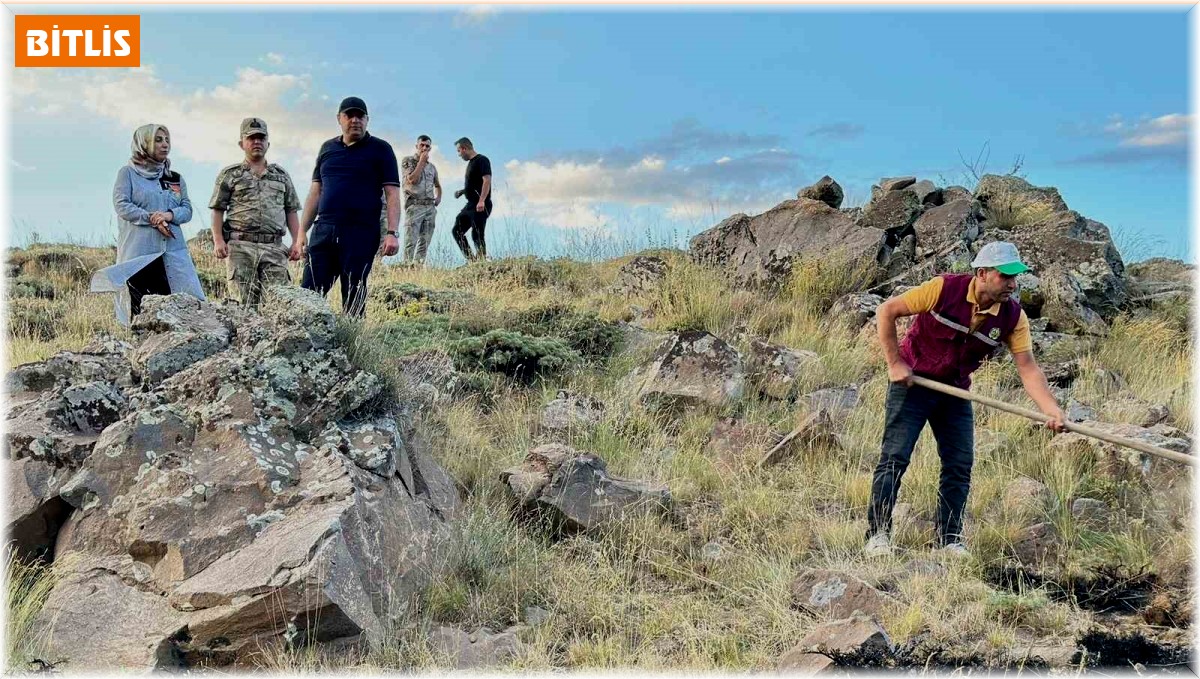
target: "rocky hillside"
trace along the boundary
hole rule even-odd
[[[867,561],[860,553],[887,380],[874,338],[874,309],[883,299],[940,271],[964,271],[978,246],[998,238],[1017,242],[1035,270],[1021,279],[1021,299],[1034,323],[1036,354],[1071,418],[1185,453],[1192,451],[1190,265],[1170,260],[1125,263],[1104,226],[1069,209],[1056,190],[989,175],[973,191],[905,177],[880,180],[865,208],[842,209],[842,189],[828,177],[761,215],[735,215],[694,238],[689,251],[649,251],[598,264],[529,258],[484,262],[452,270],[379,267],[365,323],[342,320],[321,298],[293,287],[273,288],[259,313],[222,302],[222,267],[200,241],[192,251],[213,301],[155,296],[129,332],[111,322],[111,299],[85,293],[91,271],[112,261],[112,250],[43,245],[9,252],[6,447],[10,536],[8,668],[66,670],[261,667],[291,671],[347,669],[686,669],[822,671],[842,666],[917,668],[1179,668],[1190,656],[1192,558],[1190,469],[1071,434],[1055,437],[1019,417],[977,409],[976,465],[967,525],[970,559],[948,562],[932,551],[938,467],[935,445],[920,442],[897,509],[897,556]],[[1006,355],[979,370],[976,391],[1029,406]]]

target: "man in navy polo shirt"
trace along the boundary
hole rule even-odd
[[[368,116],[366,104],[359,97],[347,97],[340,104],[337,118],[343,134],[325,142],[319,151],[301,222],[302,232],[312,231],[311,238],[304,237],[307,242],[307,256],[301,287],[327,294],[335,278],[339,278],[344,314],[364,316],[367,296],[367,280],[380,245],[379,214],[381,189],[386,197],[387,232],[382,244],[382,254],[389,257],[399,250],[397,231],[400,209],[398,165],[392,147],[385,141],[367,133]]]

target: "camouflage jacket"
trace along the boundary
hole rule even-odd
[[[292,181],[286,171],[278,165],[270,163],[261,177],[256,176],[246,161],[225,167],[218,174],[209,208],[226,211],[225,222],[231,230],[252,233],[281,235],[287,231],[286,213],[300,210],[301,205]]]

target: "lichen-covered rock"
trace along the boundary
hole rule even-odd
[[[44,549],[68,575],[53,591],[38,624],[53,632],[47,652],[71,668],[157,668],[248,662],[267,645],[359,637],[368,643],[381,642],[439,561],[446,523],[459,505],[454,483],[429,455],[428,447],[404,414],[413,410],[384,394],[380,378],[353,367],[316,304],[304,310],[305,297],[275,292],[272,317],[165,296],[139,317],[137,356],[165,336],[188,334],[218,337],[236,318],[239,336],[160,380],[151,379],[124,405],[114,383],[55,378],[50,394],[32,394],[44,403],[55,397],[74,414],[66,418],[43,418],[81,438],[76,457],[36,457],[36,443],[8,438],[25,457],[8,475],[24,481],[19,534],[27,550]],[[70,511],[55,534],[48,522],[56,503]],[[291,317],[277,307],[294,303]],[[96,426],[114,420],[96,437]]]
[[[656,289],[668,272],[668,264],[663,258],[651,256],[636,256],[619,268],[612,290],[613,294],[625,296],[636,296],[649,293]]]
[[[920,199],[914,194],[907,191],[889,191],[874,199],[865,207],[859,223],[863,226],[885,231],[904,232],[910,228],[923,211],[923,205]]]
[[[881,296],[870,293],[850,293],[836,300],[830,310],[830,316],[845,318],[850,327],[857,329],[861,328],[874,318],[877,308],[885,300]]]
[[[451,668],[458,670],[494,668],[519,657],[524,647],[514,631],[495,633],[485,627],[470,633],[456,628],[443,626],[436,629],[430,634],[429,642],[438,665],[444,662]]]
[[[544,515],[562,530],[569,532],[591,529],[641,513],[666,513],[673,501],[666,485],[627,480],[610,475],[605,462],[597,456],[560,444],[547,444],[533,449],[522,464],[502,472],[499,477],[517,506],[524,511]]]
[[[1150,479],[1161,475],[1171,478],[1181,473],[1181,464],[1142,452],[1075,433],[1056,435],[1049,445],[1049,450],[1058,455],[1075,455],[1094,460],[1096,473],[1111,479],[1129,481],[1145,486],[1149,484]],[[1106,433],[1136,440],[1172,451],[1191,454],[1191,441],[1185,434],[1160,425],[1150,428],[1141,427],[1136,425],[1086,421],[1080,423]]]
[[[542,412],[541,425],[543,429],[554,434],[560,434],[585,430],[596,425],[603,419],[605,411],[604,404],[589,396],[574,393],[568,390],[560,390],[552,401],[546,405]]]
[[[770,343],[760,339],[753,339],[750,343],[746,363],[750,381],[755,384],[763,395],[780,400],[792,398],[795,394],[797,379],[805,368],[815,365],[820,359],[816,352],[795,349]]]
[[[746,376],[742,359],[737,350],[719,338],[702,331],[686,331],[671,336],[660,345],[648,362],[635,369],[628,378],[636,391],[636,400],[648,409],[674,412],[700,407],[721,408],[741,398],[745,389]]]
[[[793,598],[799,606],[815,611],[826,612],[836,618],[848,617],[856,611],[875,617],[880,617],[891,599],[887,596],[856,576],[846,573],[822,569],[807,569],[798,576],[791,586]]]
[[[980,236],[979,207],[975,200],[961,199],[928,209],[913,223],[918,245],[925,251],[941,251],[958,243],[971,244]]]
[[[1055,266],[1040,274],[1040,290],[1043,300],[1040,312],[1057,331],[1082,335],[1107,335],[1108,326],[1098,313],[1086,305],[1086,299],[1076,280],[1068,274],[1062,266]]]

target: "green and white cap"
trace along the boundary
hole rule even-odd
[[[980,249],[971,265],[974,268],[993,268],[1007,275],[1015,275],[1028,271],[1029,267],[1021,261],[1017,248],[1013,243],[997,241],[986,244]]]

